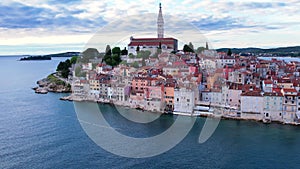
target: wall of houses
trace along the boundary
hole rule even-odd
[[[175,89],[174,94],[174,110],[175,112],[188,113],[192,113],[195,105],[195,101],[196,95],[194,90],[185,88],[181,88],[179,89]]]
[[[263,118],[264,102],[264,98],[261,96],[243,96],[242,94],[241,99],[241,118],[247,119],[262,120]]]

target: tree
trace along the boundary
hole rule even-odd
[[[67,78],[70,72],[69,68],[72,66],[71,62],[68,58],[66,61],[62,62],[59,63],[56,70],[57,72],[61,72],[60,73],[63,78]]]
[[[105,55],[106,55],[110,56],[112,53],[110,45],[108,45],[106,46]]]
[[[190,45],[189,47],[186,43],[183,48],[183,51],[186,52],[194,52],[190,47]]]
[[[128,55],[128,49],[127,51],[126,47],[121,51],[121,55]]]
[[[61,72],[61,76],[64,78],[68,78],[68,76],[70,72],[70,70],[68,69],[63,70]]]
[[[146,66],[146,63],[144,57],[142,60],[142,66]]]
[[[82,72],[81,66],[79,66],[75,68],[75,76],[78,77],[85,77],[86,76],[86,72]]]
[[[189,47],[192,51],[193,53],[194,51],[194,47],[192,43],[190,41],[188,47],[189,45]]]
[[[121,55],[121,51],[120,47],[114,47],[112,50],[112,54],[116,54],[120,56]]]
[[[116,54],[113,54],[112,58],[117,64],[121,63],[122,60],[121,59],[120,55]]]
[[[132,59],[136,57],[131,53],[129,53],[129,58],[131,58]]]
[[[196,53],[200,53],[206,49],[207,48],[202,47],[198,47],[196,51]]]
[[[125,60],[124,60],[119,64],[127,65],[127,61]]]
[[[233,55],[232,54],[232,52],[230,48],[229,47],[227,54],[229,56]]]
[[[149,59],[150,55],[151,55],[151,51],[147,50],[143,51],[145,50],[140,51],[137,55],[137,58]]]
[[[132,63],[132,67],[137,68],[139,68],[139,63],[136,61]]]
[[[77,62],[78,56],[73,56],[70,61],[72,63],[70,64],[75,64]]]
[[[118,54],[114,54],[110,56],[109,55],[105,55],[104,59],[103,59],[107,65],[114,66],[112,67],[119,65],[121,62],[122,61],[120,55]]]

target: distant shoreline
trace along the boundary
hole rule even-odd
[[[28,57],[23,57],[18,60],[21,61],[38,61],[47,60],[51,60],[53,59],[49,56],[30,56]]]

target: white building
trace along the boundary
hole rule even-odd
[[[235,58],[230,56],[221,56],[220,58],[216,60],[216,67],[219,68],[224,68],[225,65],[235,65]]]
[[[282,122],[283,119],[282,115],[283,105],[283,97],[282,93],[278,93],[275,92],[271,93],[264,93],[264,118],[273,121],[277,121]]]
[[[263,119],[264,103],[264,98],[261,93],[260,91],[250,91],[243,93],[241,96],[241,118],[246,119],[261,120]]]
[[[273,81],[271,80],[264,80],[262,83],[262,87],[264,92],[272,92],[273,86]]]
[[[199,60],[199,64],[202,69],[216,69],[216,62],[214,60],[210,59],[201,59],[203,60]]]
[[[226,102],[228,104],[225,104],[231,107],[232,108],[240,110],[238,109],[240,109],[241,101],[241,97],[242,91],[241,87],[238,87],[236,88],[232,86],[228,89],[228,94]]]
[[[192,113],[195,105],[195,99],[197,99],[198,94],[195,94],[195,90],[186,88],[175,88],[174,93],[174,112],[188,113]]]
[[[294,122],[296,118],[296,114],[297,110],[296,111],[297,105],[297,93],[296,89],[287,89],[285,88],[281,90],[281,91],[284,97],[283,108],[283,120],[285,123],[289,123]]]

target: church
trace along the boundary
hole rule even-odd
[[[155,54],[158,48],[162,48],[162,52],[168,52],[177,51],[178,49],[178,40],[170,37],[166,38],[164,38],[164,22],[162,12],[161,2],[159,5],[159,12],[157,22],[157,38],[135,38],[131,37],[130,39],[130,43],[128,45],[128,51],[129,55],[131,53],[135,55],[137,54],[137,48],[139,48],[139,50],[147,50],[151,51],[151,55]]]

